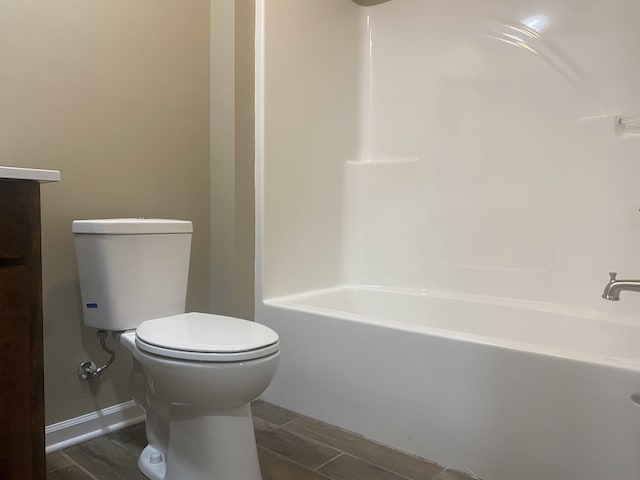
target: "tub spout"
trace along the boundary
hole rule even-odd
[[[617,280],[616,278],[617,272],[609,272],[610,278],[609,282],[605,285],[602,296],[604,299],[612,301],[620,301],[620,292],[626,290],[640,292],[640,280]]]

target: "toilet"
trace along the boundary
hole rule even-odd
[[[120,219],[76,220],[72,224],[79,271],[84,322],[87,326],[112,332],[133,355],[131,385],[133,398],[145,411],[148,446],[141,453],[138,464],[143,474],[151,480],[261,480],[250,405],[269,385],[277,369],[279,356],[279,338],[276,332],[261,324],[225,316],[185,311],[192,228],[190,221],[156,219],[124,218]]]

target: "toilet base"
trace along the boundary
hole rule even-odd
[[[170,441],[168,446],[166,480],[261,480],[261,476],[253,427],[250,405],[246,404],[238,408],[210,411],[172,405],[169,426]]]
[[[142,452],[138,461],[139,470],[151,480],[261,480],[261,476],[253,427],[250,404],[237,408],[213,411],[204,411],[190,407],[172,406],[169,424],[169,440],[166,456],[149,444]]]
[[[138,466],[140,470],[145,476],[151,480],[164,480],[166,475],[166,465],[164,456],[160,452],[149,445],[147,445],[140,455],[138,462]]]

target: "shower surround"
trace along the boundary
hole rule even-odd
[[[256,319],[279,331],[283,346],[280,369],[265,399],[489,480],[560,478],[564,480],[637,479],[640,472],[640,407],[632,399],[640,390],[640,294],[623,292],[621,302],[607,302],[599,297],[612,269],[627,277],[640,276],[640,219],[637,180],[640,176],[639,93],[640,32],[635,26],[640,4],[632,1],[468,0],[451,1],[393,0],[364,8],[348,0],[257,0],[256,73],[257,140],[256,159]]]

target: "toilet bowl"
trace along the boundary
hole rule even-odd
[[[268,386],[277,370],[280,344],[277,333],[264,325],[231,317],[197,312],[184,313],[192,222],[150,219],[75,220],[73,227],[78,262],[85,324],[113,332],[133,355],[131,389],[133,398],[145,411],[148,446],[141,453],[138,464],[143,474],[151,480],[261,480],[250,405]]]
[[[151,480],[174,479],[260,479],[255,441],[249,403],[256,398],[267,388],[277,368],[279,353],[279,343],[276,333],[262,325],[238,319],[201,313],[188,313],[144,322],[137,330],[123,333],[119,340],[132,352],[138,373],[132,377],[132,383],[142,383],[133,387],[135,401],[147,411],[151,410],[156,414],[147,418],[147,431],[167,430],[168,436],[156,436],[156,443],[147,447],[139,459],[139,468]]]

